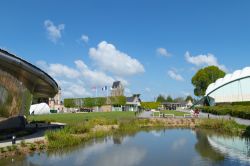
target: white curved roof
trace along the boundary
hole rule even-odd
[[[250,67],[247,67],[241,70],[237,70],[231,74],[226,74],[224,78],[219,78],[221,79],[216,80],[216,82],[209,85],[206,91],[206,95],[207,95],[216,89],[230,82],[232,82],[239,79],[246,77],[250,77]]]
[[[49,114],[50,114],[50,110],[49,106],[45,103],[41,103],[32,105],[31,104],[30,111],[31,116],[33,114],[34,115]]]

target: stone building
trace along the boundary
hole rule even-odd
[[[111,91],[111,96],[124,96],[124,88],[121,82],[122,81],[117,81],[113,82],[113,83]]]

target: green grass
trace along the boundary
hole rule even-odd
[[[166,114],[174,114],[174,116],[185,116],[183,115],[188,113],[178,111],[170,110],[163,110],[165,111],[160,111],[161,113]],[[155,112],[157,113],[154,113],[154,116],[159,116],[159,113]]]
[[[28,116],[28,121],[32,122],[33,121],[38,121],[53,122],[57,122],[70,124],[74,124],[83,122],[87,120],[98,119],[105,119],[113,121],[111,120],[127,119],[131,119],[135,117],[134,112],[93,112],[91,113],[72,113],[58,114],[40,115],[34,115]]]

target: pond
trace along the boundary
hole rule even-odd
[[[11,159],[3,159],[0,161],[0,165],[30,165],[43,166],[53,165],[68,166],[72,165],[101,166],[151,166],[155,165],[159,166],[168,165],[174,166],[181,165],[243,165],[250,165],[250,143],[248,139],[223,135],[206,130],[178,129],[159,129],[161,130],[140,131],[133,133],[115,135],[100,139],[93,140],[83,145],[71,148],[67,148],[60,152],[48,152],[36,153],[25,156],[21,156]]]

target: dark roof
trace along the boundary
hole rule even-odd
[[[129,102],[133,102],[136,97],[138,97],[138,99],[141,103],[140,94],[134,94],[134,95],[130,97],[126,97],[126,101]]]
[[[116,88],[122,83],[120,81],[117,81],[113,82],[112,88]]]
[[[134,96],[130,97],[126,97],[126,101],[129,102],[133,102],[134,100]]]
[[[0,69],[12,75],[17,79],[23,83],[30,91],[33,95],[35,97],[54,97],[54,96],[58,91],[58,86],[55,80],[45,72],[39,68],[24,60],[4,50],[0,49]]]

